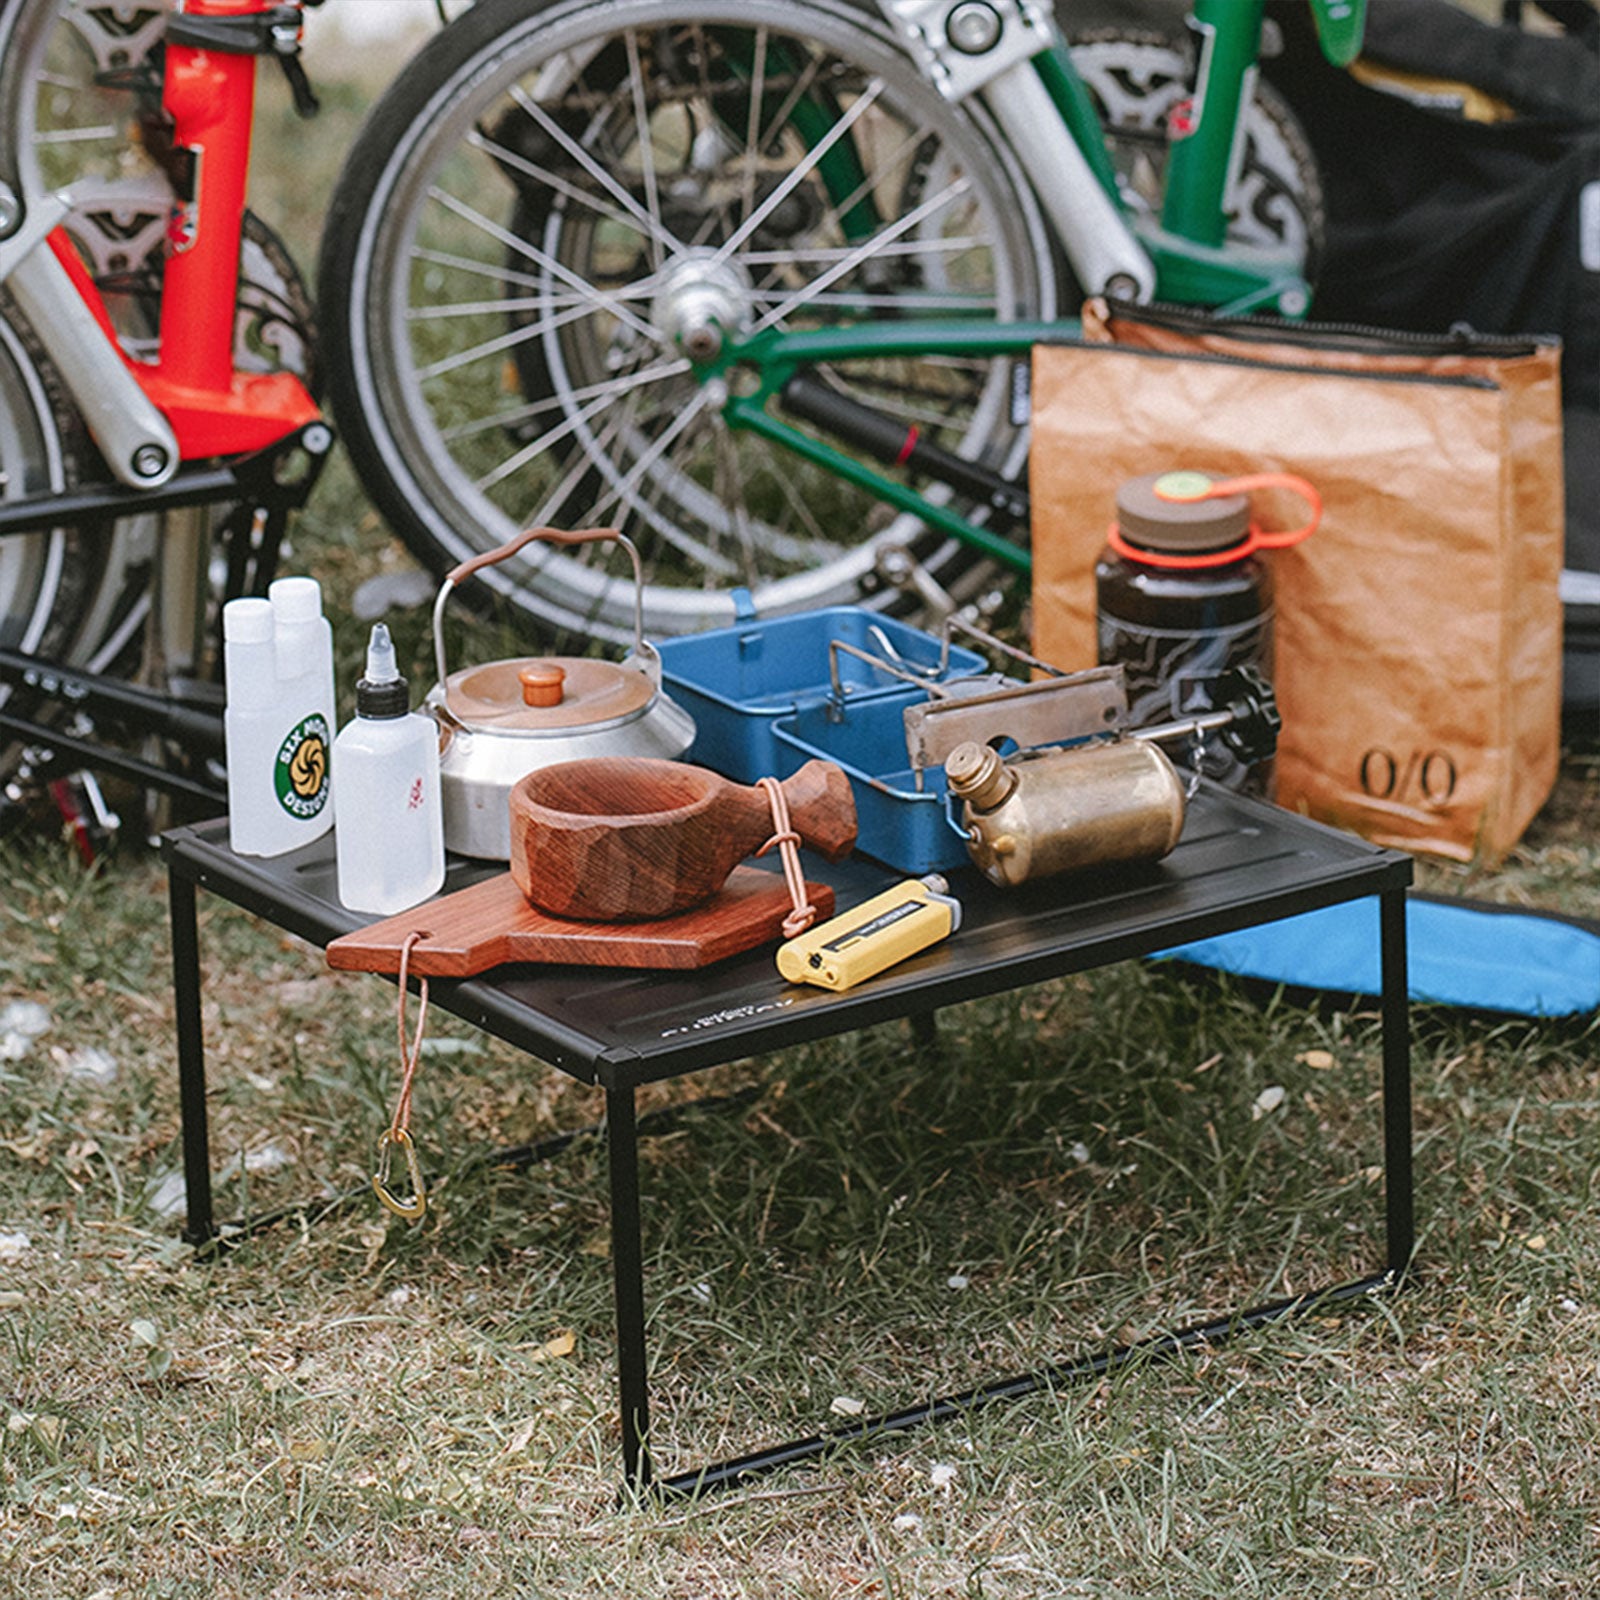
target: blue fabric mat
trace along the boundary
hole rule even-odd
[[[1412,1000],[1522,1016],[1556,1018],[1593,1013],[1600,1005],[1600,928],[1571,919],[1524,912],[1480,902],[1431,899],[1412,894],[1407,903],[1409,993]],[[1377,995],[1381,989],[1378,902],[1375,898],[1352,902],[1161,952],[1157,959],[1179,959],[1252,979],[1340,994]]]

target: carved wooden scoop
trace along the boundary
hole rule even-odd
[[[706,769],[665,760],[620,757],[577,760],[537,769],[516,783],[510,793],[511,874],[529,903],[556,916],[584,921],[622,921],[661,917],[687,910],[714,895],[739,861],[758,850],[775,832],[769,799],[761,787],[739,785]],[[848,777],[832,763],[814,759],[781,784],[793,828],[803,842],[830,860],[840,860],[854,845],[858,823]]]

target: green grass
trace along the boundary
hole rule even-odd
[[[696,1506],[619,1508],[604,1150],[591,1136],[528,1172],[473,1166],[473,1152],[594,1124],[596,1094],[437,1017],[421,1075],[416,1126],[430,1166],[450,1175],[420,1228],[393,1223],[365,1196],[327,1212],[319,1197],[359,1188],[396,1085],[389,987],[325,972],[319,953],[218,902],[202,899],[215,1186],[221,1216],[304,1201],[305,1211],[214,1262],[196,1262],[149,1200],[180,1163],[161,873],[136,855],[86,874],[43,843],[7,856],[0,992],[46,1005],[52,1025],[20,1059],[0,1062],[0,1234],[27,1236],[0,1267],[6,1414],[0,1437],[0,1594],[82,1596],[475,1594],[834,1595],[1589,1594],[1599,1576],[1600,1322],[1594,1040],[1585,1030],[1421,1014],[1416,1032],[1420,1274],[1393,1303],[1265,1331],[1222,1349],[986,1410],[940,1428],[869,1443]],[[1375,1017],[1309,1011],[1126,966],[942,1013],[938,1056],[920,1058],[898,1025],[649,1090],[646,1111],[702,1093],[740,1096],[647,1133],[642,1153],[659,1464],[665,1471],[828,1426],[840,1396],[876,1411],[1373,1267],[1379,1227]],[[1576,841],[1593,770],[1574,759],[1551,810],[1504,873],[1474,888],[1576,907],[1593,886],[1555,897],[1530,887]],[[90,1045],[116,1063],[109,1082],[78,1075]],[[1252,1114],[1269,1085],[1287,1091],[1277,1111]]]
[[[448,1174],[420,1228],[395,1223],[362,1191],[398,1076],[390,987],[328,972],[319,951],[202,897],[213,1179],[219,1216],[301,1208],[216,1262],[195,1260],[161,1202],[181,1165],[164,880],[154,859],[132,847],[88,873],[44,836],[0,846],[0,1000],[40,1003],[50,1028],[0,1067],[0,1593],[18,1600],[342,1600],[370,1596],[906,1597],[1587,1596],[1600,1587],[1600,1078],[1593,1030],[1419,1014],[1415,1040],[1420,1236],[1416,1284],[1393,1302],[1268,1330],[1229,1346],[862,1445],[701,1504],[619,1506],[604,1148],[590,1135],[526,1172],[473,1164],[480,1150],[594,1127],[598,1095],[436,1014],[419,1082],[415,1125],[430,1168]],[[710,1094],[725,1100],[648,1127],[641,1148],[658,1462],[665,1471],[829,1426],[840,1398],[876,1411],[1374,1267],[1381,1224],[1374,1015],[1308,1011],[1126,965],[941,1014],[938,1055],[921,1056],[898,1025],[647,1090],[646,1113]],[[1600,761],[1572,752],[1550,806],[1498,871],[1425,866],[1428,887],[1600,916]],[[366,631],[345,613],[361,581],[404,565],[339,456],[297,526],[289,566],[323,578],[348,683]],[[309,262],[316,208],[361,97],[324,82],[329,112],[271,220]],[[432,682],[424,609],[391,617],[415,683]],[[480,636],[486,655],[518,653],[504,621]],[[1260,1091],[1277,1086],[1283,1103],[1255,1116]]]

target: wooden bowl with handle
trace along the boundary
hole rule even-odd
[[[581,921],[612,922],[667,917],[701,904],[720,889],[734,867],[773,837],[775,830],[769,798],[761,787],[740,785],[701,767],[651,758],[599,757],[550,765],[530,773],[515,784],[510,794],[511,874],[528,902],[551,915]],[[781,784],[800,843],[835,861],[847,854],[856,840],[856,812],[847,776],[834,764],[814,759]]]

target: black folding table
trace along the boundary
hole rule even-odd
[[[788,984],[778,975],[769,946],[691,973],[512,964],[470,980],[430,980],[431,1002],[605,1093],[623,1467],[626,1486],[666,1493],[706,1490],[830,1450],[851,1439],[937,1420],[980,1404],[1112,1369],[1134,1358],[1179,1351],[1307,1310],[1398,1288],[1411,1260],[1414,1238],[1405,904],[1411,859],[1258,802],[1203,785],[1193,799],[1180,846],[1160,864],[1090,873],[1001,892],[969,869],[952,875],[952,889],[963,902],[963,926],[955,936],[846,994]],[[649,1451],[649,1398],[636,1112],[639,1085],[989,995],[1345,901],[1376,895],[1381,948],[1382,1096],[1386,1223],[1383,1261],[1367,1276],[1254,1307],[892,1413],[850,1420],[812,1436],[658,1479]],[[214,1240],[195,890],[202,887],[319,946],[369,920],[338,905],[331,835],[294,853],[262,861],[229,850],[225,820],[172,830],[161,842],[168,870],[187,1205],[186,1238],[199,1246]],[[834,868],[807,859],[807,875],[833,884],[841,910],[886,887],[897,875],[856,857]],[[497,870],[481,862],[452,861],[444,893]]]

